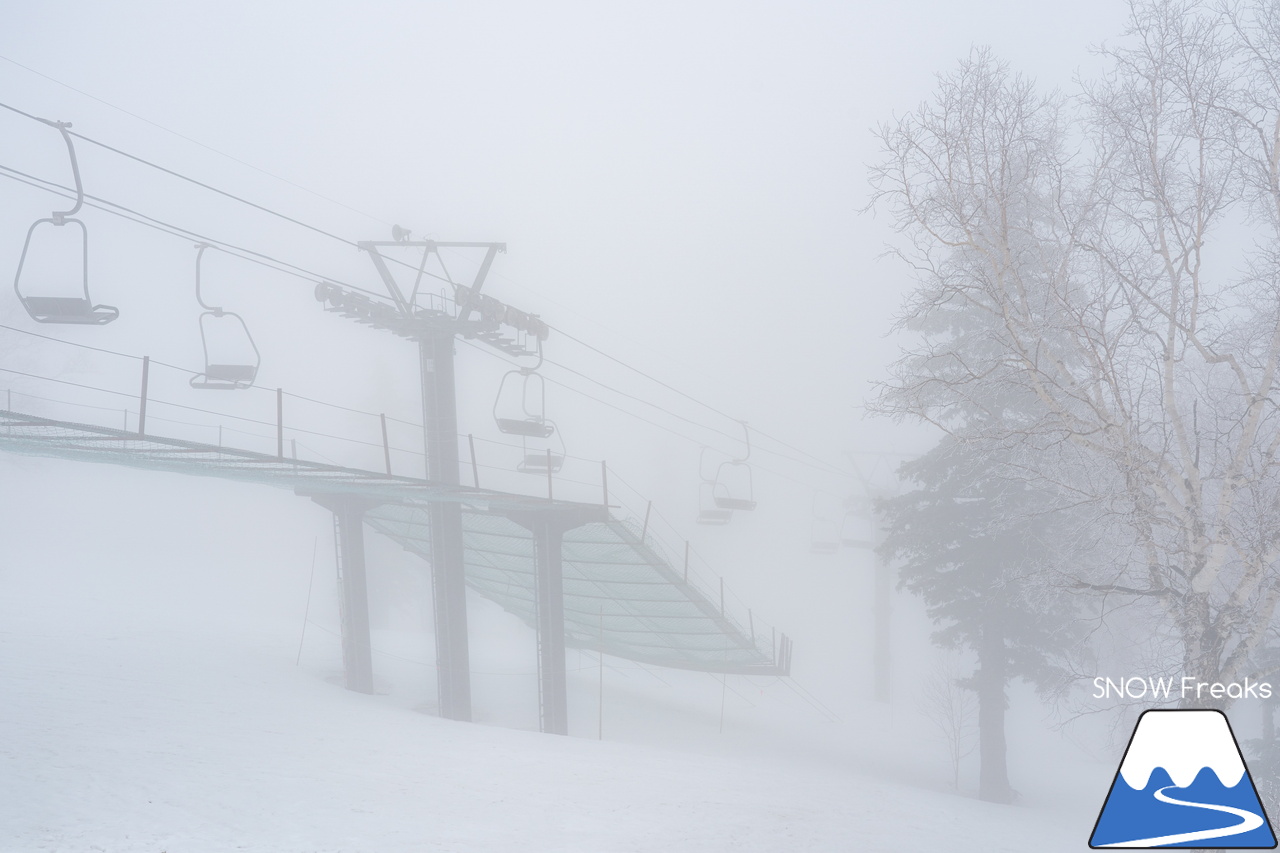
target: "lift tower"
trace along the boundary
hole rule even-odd
[[[458,432],[454,361],[455,337],[473,338],[514,356],[529,352],[529,341],[545,339],[549,328],[538,317],[516,310],[480,292],[497,252],[505,252],[505,244],[484,242],[446,242],[398,239],[391,241],[362,241],[357,245],[370,256],[391,300],[390,304],[327,282],[317,285],[316,297],[327,309],[419,343],[427,479],[446,485],[459,485]],[[440,714],[447,719],[470,721],[471,708],[462,510],[457,502],[433,502],[430,507],[431,555]],[[447,269],[439,255],[441,249],[484,250],[483,258],[470,286],[446,279],[453,292],[444,294],[422,290],[422,282],[429,257],[435,253],[442,269]],[[422,250],[413,287],[407,294],[391,271],[383,248]],[[396,228],[396,237],[406,237],[408,233]],[[504,334],[502,326],[509,326],[515,334]]]

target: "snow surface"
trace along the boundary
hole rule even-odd
[[[1245,768],[1225,716],[1215,710],[1152,710],[1141,717],[1120,769],[1120,774],[1132,789],[1144,790],[1155,767],[1163,767],[1169,774],[1174,785],[1181,788],[1191,786],[1201,769],[1210,768],[1225,787],[1234,787],[1245,774]]]
[[[53,529],[63,495],[29,493],[0,518],[8,546],[0,574],[0,853],[106,851],[125,853],[520,851],[984,851],[1083,850],[1115,767],[1096,762],[1065,776],[1055,770],[1069,750],[1047,746],[1013,755],[1015,784],[1025,793],[1020,806],[994,806],[945,791],[949,776],[937,742],[903,700],[891,707],[827,696],[841,719],[830,722],[778,680],[731,678],[726,685],[707,675],[642,668],[606,658],[603,742],[597,736],[599,672],[593,656],[570,652],[570,738],[537,734],[533,634],[522,624],[481,599],[470,602],[476,724],[436,718],[427,609],[396,611],[374,634],[377,696],[342,690],[331,557],[322,546],[301,664],[295,666],[313,535],[281,539],[282,524],[330,524],[325,514],[285,493],[271,507],[250,506],[259,526],[226,509],[247,486],[208,487],[208,497],[179,500],[146,536],[128,526]],[[227,559],[227,529],[255,543]],[[379,565],[396,556],[370,537]]]

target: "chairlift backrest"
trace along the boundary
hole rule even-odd
[[[104,325],[119,317],[119,310],[113,306],[93,304],[88,287],[88,244],[87,229],[83,222],[72,217],[83,207],[84,195],[77,160],[69,131],[70,123],[39,120],[59,130],[67,146],[77,193],[75,205],[69,211],[55,211],[48,217],[36,220],[28,230],[14,280],[14,290],[24,308],[36,322],[53,324]],[[22,276],[37,228],[46,225],[59,228],[73,222],[81,230],[81,270],[78,283],[60,283],[51,289],[55,295],[24,293]]]

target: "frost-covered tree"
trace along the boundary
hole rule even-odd
[[[969,651],[977,659],[977,670],[959,683],[976,693],[979,743],[979,797],[990,802],[1010,802],[1014,796],[1007,772],[1005,722],[1008,683],[1015,678],[1027,679],[1044,691],[1062,686],[1065,670],[1058,664],[1078,640],[1072,614],[1044,581],[1044,571],[1061,547],[1062,513],[1024,481],[993,474],[989,454],[949,435],[928,453],[899,467],[900,476],[915,488],[880,504],[887,529],[882,549],[886,556],[898,560],[900,584],[921,598],[937,628],[932,639],[941,647]]]
[[[1102,51],[1110,70],[1074,97],[1037,93],[1033,85],[981,51],[943,78],[933,99],[880,130],[885,156],[871,171],[877,205],[890,212],[906,241],[899,254],[919,273],[902,325],[922,331],[878,399],[881,412],[928,421],[997,449],[1002,476],[1017,477],[1091,513],[1089,528],[1118,544],[1111,561],[1067,568],[1063,586],[1125,604],[1128,614],[1144,613],[1168,631],[1184,674],[1209,682],[1242,679],[1280,601],[1280,415],[1276,385],[1280,368],[1280,7],[1266,2],[1225,3],[1213,8],[1182,2],[1134,2],[1123,41]],[[1017,416],[972,417],[986,407],[994,383],[1036,402]],[[958,343],[947,317],[983,317],[979,333]]]

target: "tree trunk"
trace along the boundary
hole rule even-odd
[[[981,642],[978,650],[979,664],[977,679],[980,767],[979,798],[984,801],[998,803],[1011,803],[1015,795],[1008,779],[1005,729],[1006,693],[1006,653],[1001,622],[998,615],[989,615],[983,625]]]

